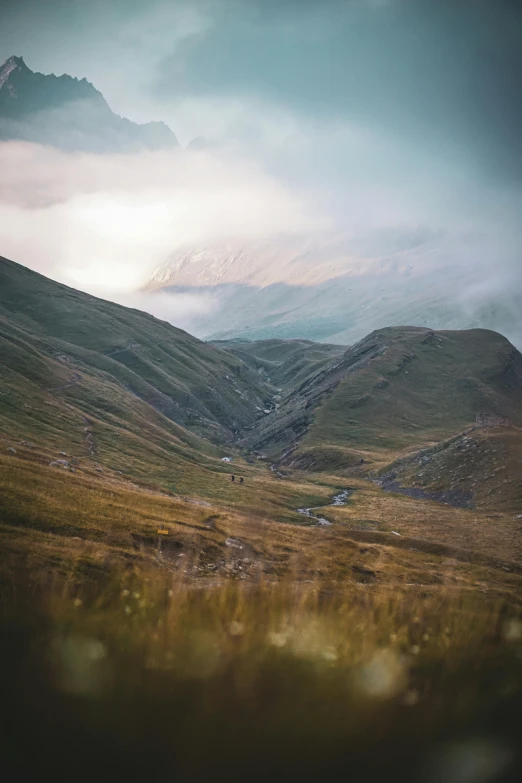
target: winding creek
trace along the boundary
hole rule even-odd
[[[349,498],[355,490],[353,489],[346,489],[333,497],[330,503],[319,506],[300,508],[296,509],[296,512],[308,517],[316,521],[316,524],[311,526],[323,527],[326,526],[331,526],[333,523],[321,516],[316,516],[313,512],[326,508],[344,506]]]

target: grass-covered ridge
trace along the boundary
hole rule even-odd
[[[485,413],[509,420],[514,425],[522,425],[522,356],[502,335],[481,329],[457,332],[440,332],[414,327],[393,327],[376,331],[341,354],[337,352],[294,385],[284,390],[281,400],[271,415],[259,421],[245,433],[244,441],[247,446],[261,449],[275,457],[285,456],[285,462],[319,470],[337,469],[354,465],[362,459],[376,459],[378,454],[386,461],[400,450],[420,448],[427,442],[436,443],[474,425],[477,414]],[[253,343],[252,354],[259,354],[258,344]],[[248,350],[248,344],[243,344],[242,351]]]
[[[124,473],[178,492],[188,491],[197,480],[204,495],[206,485],[218,486],[229,470],[219,459],[228,452],[236,430],[255,419],[256,409],[264,405],[269,392],[257,373],[232,355],[208,345],[182,331],[147,314],[119,306],[62,286],[10,261],[0,259],[0,361],[3,382],[0,391],[0,431],[7,447],[19,449],[22,440],[55,456],[64,451],[68,460],[87,460],[91,466]]]
[[[168,418],[198,433],[223,439],[251,420],[255,404],[262,404],[266,391],[260,387],[257,375],[239,360],[146,313],[117,305],[63,286],[6,259],[0,259],[0,314],[2,363],[12,372],[47,389],[90,381],[102,385],[107,382],[118,388],[110,393],[115,396],[131,394]]]

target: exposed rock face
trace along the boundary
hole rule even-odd
[[[476,426],[484,428],[501,427],[508,427],[512,425],[509,419],[504,418],[491,414],[483,413],[479,413],[476,417]]]
[[[174,133],[162,122],[153,122],[142,125],[130,121],[112,112],[102,94],[86,79],[78,79],[65,74],[61,76],[50,75],[34,72],[26,65],[22,57],[12,56],[0,66],[0,140],[20,140],[34,142],[66,149],[101,153],[110,152],[130,152],[173,148],[179,146]]]

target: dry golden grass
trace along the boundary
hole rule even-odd
[[[461,731],[485,737],[485,750],[471,745],[468,754],[498,752],[508,756],[515,744],[512,733],[522,714],[520,573],[506,570],[488,538],[478,541],[484,552],[456,546],[452,525],[472,531],[473,514],[386,493],[361,478],[347,483],[358,488],[347,506],[322,511],[335,524],[316,528],[290,510],[313,498],[325,502],[344,485],[340,477],[295,475],[290,481],[273,478],[264,467],[256,468],[252,493],[271,488],[270,508],[306,524],[281,524],[250,497],[241,505],[196,502],[137,484],[115,473],[99,475],[91,468],[69,473],[47,465],[43,454],[0,456],[0,638],[3,709],[8,718],[0,770],[32,780],[36,773],[90,780],[101,772],[112,779],[208,780],[213,777],[284,780],[357,775],[361,779],[409,779]],[[408,527],[401,536],[362,525],[361,520],[380,520],[384,529],[387,513]],[[163,524],[171,530],[158,555],[156,530]],[[424,540],[412,537],[422,513]]]
[[[418,591],[409,586],[392,589],[386,584],[368,585],[346,582],[331,590],[331,584],[320,577],[298,582],[290,575],[275,581],[261,577],[255,584],[230,580],[194,581],[188,574],[142,568],[131,572],[110,574],[94,586],[74,576],[32,572],[30,586],[21,589],[21,593],[35,603],[38,611],[44,610],[56,626],[66,628],[68,634],[87,636],[92,632],[108,640],[132,635],[132,643],[157,662],[150,668],[175,668],[173,650],[185,644],[187,635],[200,629],[213,635],[224,656],[236,654],[238,643],[248,658],[255,659],[255,650],[286,649],[298,658],[318,658],[336,666],[352,666],[366,660],[375,650],[385,648],[400,654],[436,659],[447,652],[463,649],[471,643],[499,640],[522,642],[522,625],[517,625],[521,613],[501,596],[493,595],[486,598],[477,591],[447,587],[434,591]]]
[[[439,502],[413,498],[399,494],[384,492],[380,487],[359,479],[352,479],[350,483],[355,490],[348,504],[343,507],[328,509],[328,517],[339,524],[344,524],[354,529],[389,532],[394,531],[401,536],[439,543],[457,549],[476,552],[516,564],[522,562],[522,541],[520,537],[520,520],[514,519],[512,514],[455,508]]]
[[[11,715],[6,733],[11,749],[0,765],[14,756],[18,772],[37,763],[39,769],[62,773],[67,768],[82,780],[96,769],[133,779],[147,773],[155,780],[167,773],[179,780],[202,780],[218,773],[238,780],[247,768],[249,779],[316,779],[319,770],[352,772],[356,766],[371,781],[385,773],[407,781],[419,765],[429,764],[441,741],[452,740],[462,731],[478,731],[487,751],[492,740],[511,751],[511,730],[520,716],[522,689],[518,657],[522,652],[522,614],[506,597],[444,586],[435,591],[385,585],[363,585],[345,581],[335,587],[318,577],[300,583],[291,576],[274,582],[261,577],[257,584],[227,580],[199,582],[184,574],[143,568],[133,573],[113,573],[93,584],[82,582],[77,574],[21,573],[2,590],[0,601],[3,706]]]
[[[70,474],[32,460],[9,456],[0,458],[0,543],[3,552],[2,569],[5,574],[28,562],[35,573],[44,567],[80,579],[98,579],[108,573],[154,569],[164,572],[181,574],[197,581],[228,577],[247,582],[290,577],[297,582],[319,579],[338,588],[339,583],[374,585],[414,585],[418,589],[461,588],[515,594],[520,585],[520,570],[513,562],[516,552],[491,533],[492,522],[473,513],[387,493],[366,481],[355,479],[350,484],[357,488],[346,507],[330,507],[320,511],[335,523],[329,527],[314,527],[307,518],[292,514],[305,524],[283,524],[270,518],[264,507],[225,507],[138,486],[121,477],[82,472]],[[270,482],[274,500],[279,500],[280,515],[290,514],[289,497],[296,506],[313,497],[327,503],[337,489],[335,477],[321,477],[321,485],[309,485],[301,475],[294,483],[275,479],[261,474],[260,482]],[[170,529],[158,555],[158,528],[165,525]],[[510,521],[502,517],[495,524],[509,527]],[[390,533],[399,527],[400,537]]]

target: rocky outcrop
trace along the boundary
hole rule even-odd
[[[112,111],[101,93],[86,79],[78,79],[65,74],[60,76],[34,72],[27,66],[22,57],[12,56],[0,66],[0,140],[20,140],[38,143],[73,151],[84,151],[100,153],[115,152],[136,152],[142,150],[170,149],[179,146],[174,133],[162,122],[153,122],[141,125],[119,116]]]

